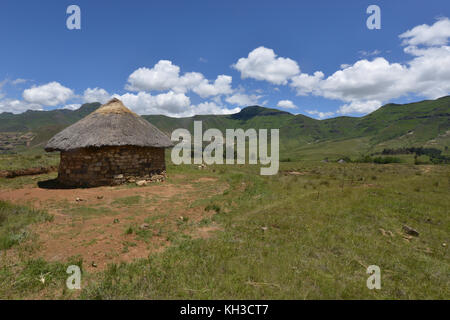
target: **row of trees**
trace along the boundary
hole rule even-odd
[[[445,163],[450,163],[450,157],[448,156],[442,155],[442,150],[434,148],[414,147],[410,147],[408,148],[386,149],[385,148],[382,152],[383,155],[387,155],[410,154],[415,154],[415,158],[417,163],[417,157],[425,155],[429,157],[431,162],[436,164]]]

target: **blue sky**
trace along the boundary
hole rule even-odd
[[[141,114],[161,113],[172,116],[187,116],[200,113],[234,113],[249,104],[257,104],[320,118],[348,115],[363,115],[388,102],[402,103],[450,94],[450,49],[448,45],[450,34],[450,1],[423,1],[279,1],[252,0],[202,1],[82,1],[17,1],[3,0],[0,4],[0,37],[2,45],[0,52],[0,111],[19,113],[28,109],[45,110],[57,108],[77,108],[82,103],[97,100],[103,102],[112,96],[120,97],[128,107]],[[74,4],[81,8],[81,30],[70,30],[66,28],[67,7]],[[381,8],[381,30],[368,30],[366,8],[373,3]]]

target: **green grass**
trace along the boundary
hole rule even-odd
[[[59,153],[46,153],[39,149],[25,149],[18,153],[10,154],[0,154],[0,170],[13,170],[29,168],[34,167],[42,167],[57,166],[59,163]]]
[[[250,167],[237,171],[229,169],[225,178],[231,185],[230,192],[213,203],[217,206],[229,207],[234,201],[233,210],[227,213],[219,211],[212,218],[225,229],[208,240],[181,238],[164,252],[130,264],[112,265],[97,280],[82,291],[81,297],[89,299],[147,298],[152,299],[186,298],[191,299],[365,299],[448,299],[450,295],[448,283],[450,267],[447,250],[442,244],[448,241],[450,226],[448,215],[450,200],[448,196],[450,174],[447,166],[437,166],[433,173],[421,174],[421,166],[354,164],[313,166],[293,163],[292,166],[283,168],[309,172],[307,176],[278,176],[266,178],[254,175]],[[366,267],[372,264],[380,266],[382,274],[382,290],[374,291],[366,289]],[[402,224],[412,225],[421,235],[408,241],[402,237]],[[392,231],[393,237],[383,236],[379,229]]]
[[[0,281],[2,284],[0,287],[0,296],[4,299],[20,299],[25,297],[38,299],[53,298],[57,291],[58,297],[67,299],[74,298],[75,291],[67,289],[65,284],[69,275],[65,272],[70,265],[76,265],[80,267],[83,277],[82,260],[78,257],[71,257],[66,263],[54,262],[48,262],[42,259],[30,259],[22,263],[21,268],[19,271],[11,265],[9,265],[2,261],[0,271]]]
[[[165,250],[132,263],[112,264],[104,271],[93,274],[83,273],[82,290],[75,296],[65,288],[65,263],[52,263],[25,257],[16,264],[1,264],[0,279],[7,289],[0,289],[0,298],[31,298],[37,295],[53,298],[114,299],[402,299],[450,299],[450,269],[448,249],[450,222],[448,214],[450,207],[450,167],[443,165],[424,166],[406,163],[396,164],[349,163],[341,164],[304,161],[280,163],[280,173],[275,176],[259,176],[259,166],[209,166],[202,171],[193,166],[168,166],[170,184],[173,176],[182,175],[184,180],[194,181],[200,177],[216,177],[218,185],[226,186],[226,190],[218,195],[191,203],[190,207],[198,207],[211,214],[194,225],[204,228],[212,224],[220,228],[209,239],[200,239],[167,229],[163,223],[156,224],[155,219],[148,218],[149,229],[140,229],[138,224],[124,225],[123,232],[148,241],[159,231],[171,243]],[[381,268],[381,290],[370,290],[366,288],[367,266],[375,264]],[[143,203],[139,197],[116,198],[117,206],[128,206]],[[407,240],[401,228],[405,224],[416,229],[421,235]],[[52,277],[47,287],[37,281],[25,282],[49,272]],[[193,223],[189,216],[177,221],[178,231]],[[131,237],[121,249],[124,254],[134,246]],[[85,209],[94,215],[100,213],[81,207],[72,209],[74,214]],[[297,171],[303,175],[288,175],[289,171]]]
[[[0,200],[0,249],[8,249],[17,244],[27,239],[31,235],[27,227],[31,224],[40,222],[51,221],[53,220],[53,216],[44,211],[32,209],[27,207],[14,205]]]

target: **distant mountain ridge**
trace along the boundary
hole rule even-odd
[[[239,112],[231,115],[199,115],[183,118],[176,118],[160,115],[143,115],[144,118],[169,135],[175,128],[186,128],[192,132],[194,120],[201,120],[203,124],[203,129],[216,128],[223,131],[228,128],[258,129],[263,128],[280,128],[280,150],[282,154],[292,156],[296,158],[308,158],[308,153],[316,153],[319,147],[325,156],[334,149],[342,154],[347,152],[351,154],[377,151],[390,147],[432,146],[444,150],[450,144],[450,95],[434,100],[427,100],[405,104],[388,104],[369,114],[362,117],[350,117],[344,116],[322,120],[317,120],[301,114],[295,115],[285,111],[257,106],[251,106],[244,108]],[[101,103],[88,103],[75,110],[29,111],[19,114],[4,113],[0,114],[0,132],[31,132],[36,136],[30,143],[31,147],[41,147],[52,136],[61,130],[84,117],[98,108]]]

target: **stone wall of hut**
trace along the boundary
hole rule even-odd
[[[161,174],[165,169],[165,157],[164,148],[124,146],[112,147],[86,148],[68,151],[62,151],[61,156],[58,174],[58,180],[61,184],[69,186],[95,186],[120,184],[129,181],[148,178],[155,174]]]

